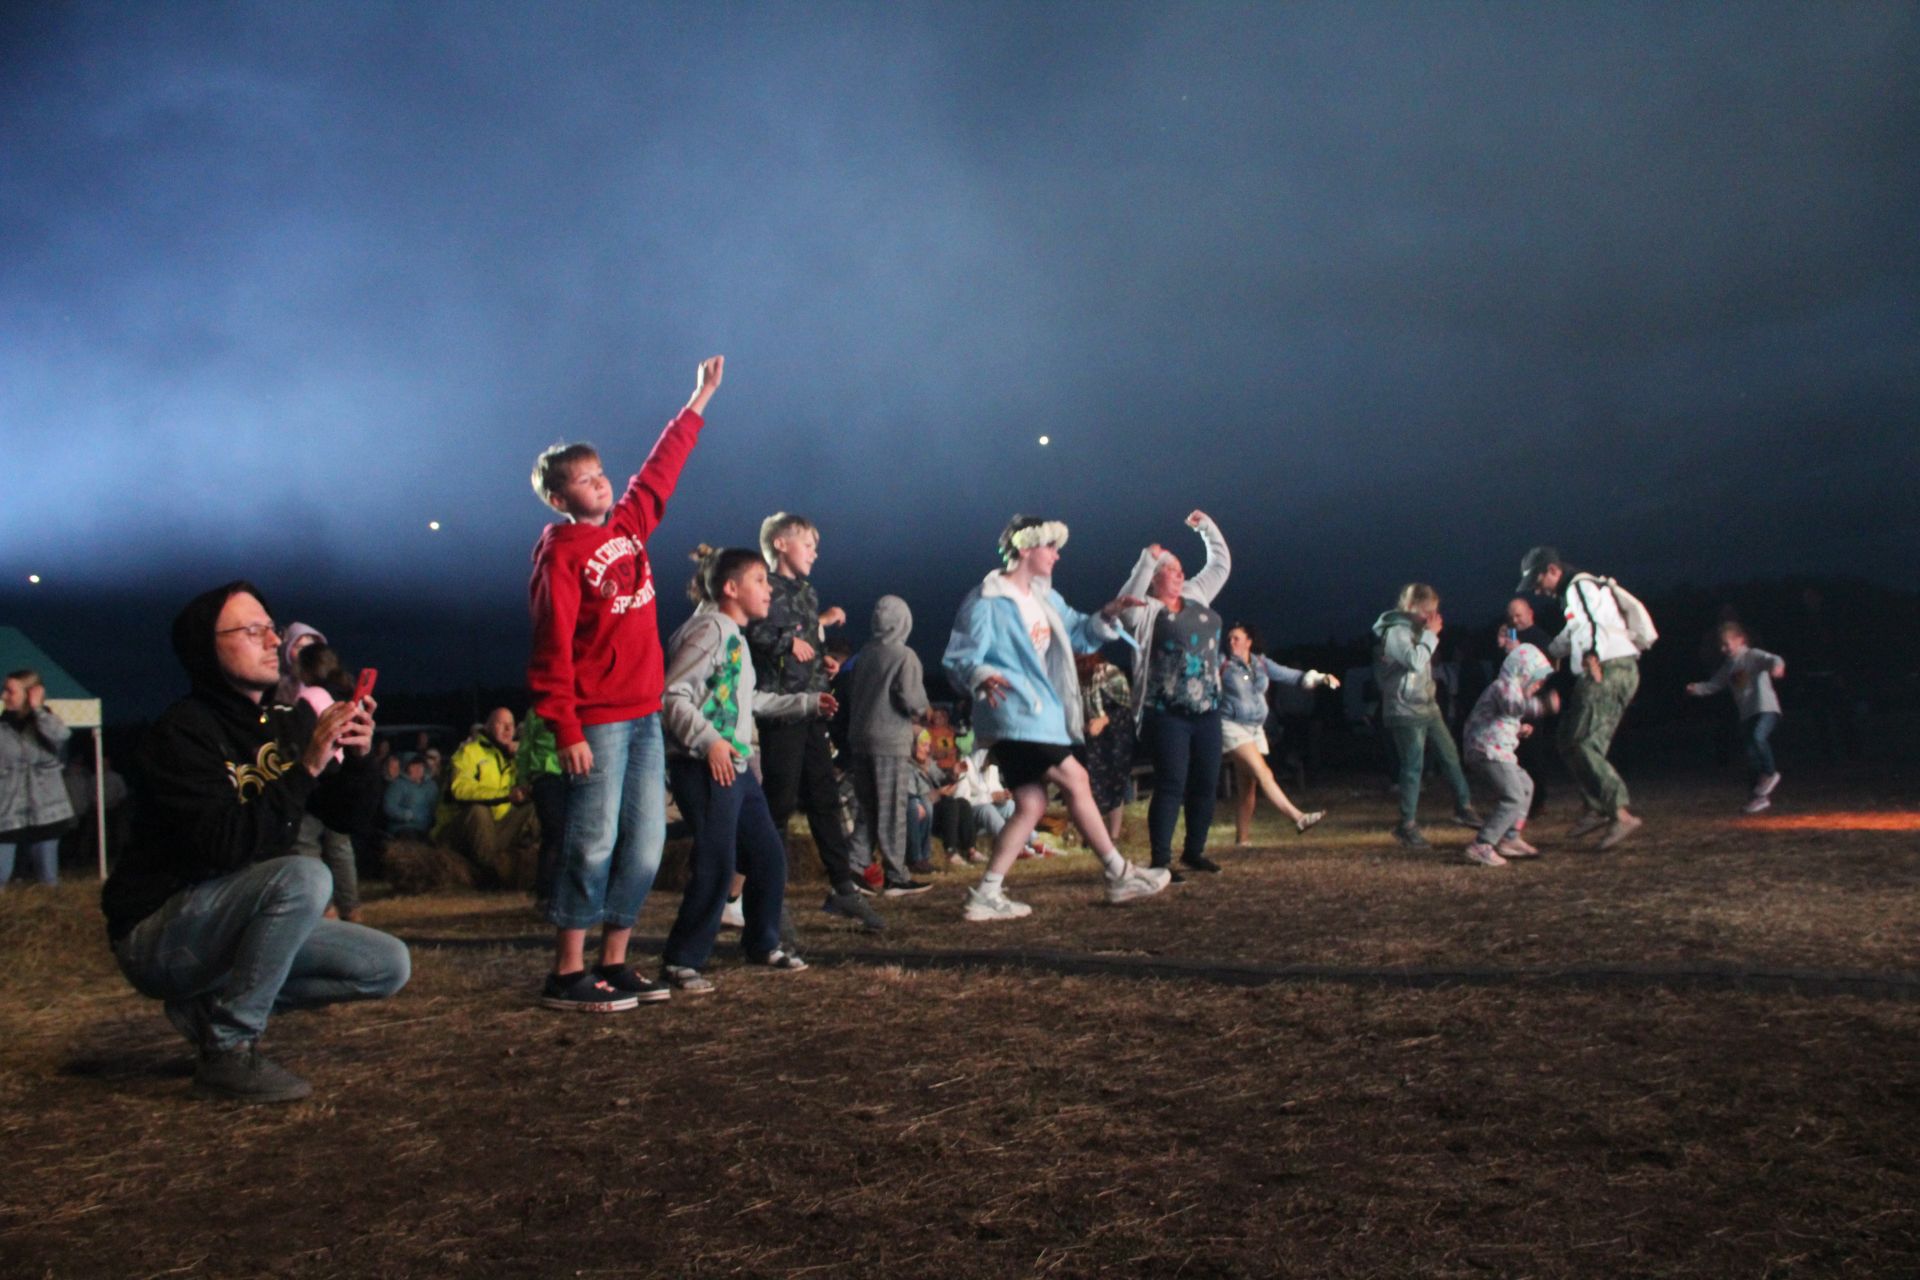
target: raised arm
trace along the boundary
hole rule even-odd
[[[1199,533],[1206,547],[1206,561],[1202,568],[1187,579],[1186,592],[1209,604],[1224,586],[1230,573],[1231,557],[1227,544],[1216,523],[1202,511],[1196,510],[1187,517],[1187,524]]]

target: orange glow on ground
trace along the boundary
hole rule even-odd
[[[1837,830],[1866,831],[1920,831],[1920,812],[1857,811],[1832,812],[1742,817],[1733,824],[1741,829],[1772,831]]]

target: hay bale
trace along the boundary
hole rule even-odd
[[[456,888],[474,888],[473,868],[463,859],[449,850],[417,841],[395,840],[388,844],[385,854],[386,879],[397,894],[421,894]]]

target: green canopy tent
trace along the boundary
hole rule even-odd
[[[93,729],[95,793],[94,816],[97,827],[100,878],[104,880],[107,874],[107,847],[104,784],[105,771],[100,730],[103,724],[101,701],[86,689],[19,629],[0,625],[0,675],[22,669],[31,669],[38,672],[46,689],[46,707],[72,729]]]

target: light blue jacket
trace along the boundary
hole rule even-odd
[[[1101,617],[1075,612],[1051,586],[1035,581],[1035,597],[1052,631],[1052,640],[1044,656],[1035,649],[1003,571],[994,571],[961,602],[942,664],[955,687],[970,692],[976,747],[1004,740],[1070,745],[1084,739],[1084,719],[1073,653],[1094,651],[1109,640],[1124,637],[1121,628]],[[995,707],[979,691],[983,679],[997,673],[1012,685]]]
[[[1222,662],[1222,710],[1225,718],[1240,724],[1258,727],[1264,725],[1268,715],[1266,694],[1272,681],[1287,685],[1299,685],[1306,681],[1308,672],[1279,664],[1263,655],[1254,655],[1250,663],[1229,656]]]

